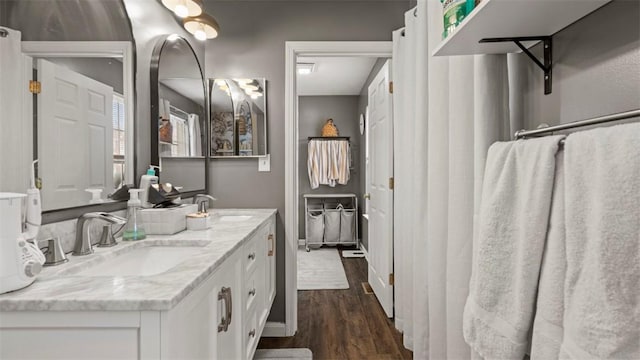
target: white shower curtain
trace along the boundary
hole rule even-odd
[[[396,327],[402,332],[405,346],[413,350],[415,359],[470,359],[471,353],[463,338],[462,316],[470,279],[474,221],[479,199],[487,148],[495,141],[509,139],[513,127],[519,128],[519,118],[511,120],[509,112],[509,81],[507,73],[507,57],[503,55],[435,57],[430,55],[440,42],[443,27],[441,2],[437,0],[418,0],[417,7],[405,13],[405,28],[394,32],[394,132],[395,224],[394,228],[395,316]]]
[[[189,142],[189,156],[202,156],[202,145],[200,123],[198,114],[192,114],[188,115]]]

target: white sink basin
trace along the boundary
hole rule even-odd
[[[202,251],[202,247],[150,246],[135,249],[104,261],[80,272],[76,275],[85,276],[148,276],[158,274],[166,271],[183,262]]]
[[[224,216],[220,216],[219,220],[222,222],[240,222],[248,220],[253,217],[249,215],[222,215]]]

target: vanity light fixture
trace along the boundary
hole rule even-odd
[[[315,71],[315,63],[297,63],[297,71],[299,75],[306,75],[310,74]]]
[[[215,19],[211,16],[205,13],[203,13],[198,16],[192,17],[188,17],[183,19],[183,25],[186,30],[190,33],[195,36],[196,39],[203,41],[208,39],[212,39],[217,37],[220,29],[219,25]]]
[[[179,18],[192,17],[200,16],[203,12],[203,4],[202,0],[162,0],[162,4],[167,8],[176,14]]]

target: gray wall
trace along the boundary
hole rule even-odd
[[[374,65],[360,93],[358,101],[358,120],[361,114],[366,115],[366,108],[369,102],[368,93],[368,88],[371,83],[384,64],[389,59],[385,58],[379,58]],[[359,167],[360,179],[359,194],[360,214],[364,213],[365,203],[363,196],[366,191],[366,155],[365,151],[366,137],[366,133],[362,135],[359,135],[361,144],[362,144],[358,163]],[[368,232],[366,228],[368,226],[368,222],[359,215],[361,234],[361,241],[364,248],[368,250]]]
[[[207,0],[205,4],[206,10],[217,18],[221,26],[220,38],[206,43],[206,77],[265,77],[267,81],[267,112],[269,147],[271,158],[271,173],[257,173],[257,160],[245,159],[216,159],[211,161],[209,186],[213,195],[219,199],[216,203],[216,207],[266,207],[278,209],[277,232],[278,254],[285,254],[284,227],[285,187],[284,115],[285,41],[391,40],[391,32],[403,26],[404,12],[410,8],[412,1],[399,0],[385,1],[240,1],[219,1]],[[285,321],[285,281],[284,256],[279,256],[277,266],[277,294],[270,321]]]
[[[523,107],[526,128],[535,128],[541,123],[545,122],[551,125],[640,108],[640,2],[632,0],[615,0],[553,36],[553,93],[545,96],[543,92],[542,72],[527,59],[523,60],[526,73],[525,80],[525,96],[519,105]]]
[[[362,150],[359,132],[358,107],[359,96],[299,96],[298,100],[299,118],[299,135],[298,139],[299,163],[298,167],[299,179],[299,239],[305,239],[305,214],[303,194],[325,194],[348,193],[360,194],[362,190],[360,186],[360,174],[359,154]],[[339,135],[351,137],[352,168],[349,182],[345,185],[337,185],[333,187],[322,185],[316,189],[311,189],[309,181],[307,164],[308,154],[308,136],[321,136],[321,129],[328,118],[332,118],[339,131]]]

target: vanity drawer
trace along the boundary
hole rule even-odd
[[[248,360],[252,359],[258,343],[259,339],[258,328],[257,315],[255,309],[248,312],[247,320],[245,324],[245,333],[244,333],[246,348],[246,354]]]
[[[260,255],[258,247],[258,243],[255,236],[245,245],[244,252],[244,258],[245,274],[251,274],[255,269],[260,258]]]
[[[245,306],[247,311],[258,306],[258,309],[264,305],[262,304],[264,297],[264,284],[262,280],[263,274],[261,271],[253,271],[248,277],[245,282],[245,293],[246,297]]]

